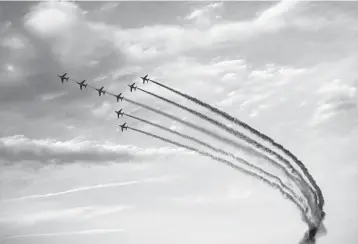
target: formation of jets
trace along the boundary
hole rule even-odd
[[[68,82],[69,81],[69,77],[65,77],[67,76],[67,73],[62,74],[64,75],[56,75],[61,79],[61,83],[64,83],[64,81]],[[88,84],[86,84],[86,80],[84,80],[80,82],[75,81],[79,86],[82,91],[83,86],[85,88],[87,88]],[[96,87],[95,90],[98,91],[99,96],[104,95],[106,94],[106,90],[105,92],[103,85],[102,87],[98,89]],[[122,94],[122,93],[117,94],[119,95],[110,94],[116,97],[117,101],[118,103],[120,99],[122,102],[124,98]],[[143,84],[147,83],[151,80],[148,78],[148,74],[144,75],[146,76],[140,77],[143,82]],[[117,114],[117,118],[121,117],[119,116],[123,117],[124,113],[122,109],[119,110],[114,112]],[[137,85],[136,87],[134,82],[133,84],[127,86],[131,87],[130,88],[130,92],[133,92],[134,89],[134,92],[137,88]],[[126,123],[121,124],[123,125],[119,125],[121,128],[122,133],[123,131],[128,129],[128,126],[126,126]]]

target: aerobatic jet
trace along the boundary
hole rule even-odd
[[[68,81],[69,77],[66,77],[67,73],[62,74],[64,75],[58,75],[58,76],[61,80],[61,81],[63,84],[65,79],[68,83]]]
[[[123,113],[121,108],[120,110],[114,112],[117,113],[117,118],[119,118],[120,114],[123,118],[124,112]]]
[[[120,95],[122,95],[122,93],[119,93],[121,94],[115,96],[117,99],[117,101],[118,103],[120,99],[122,101],[124,97]]]
[[[130,88],[131,93],[133,89],[136,90],[137,86],[136,88],[135,83],[132,84],[127,86],[131,87]]]
[[[82,82],[76,82],[80,87],[81,91],[83,86],[84,87],[86,88],[87,86],[87,84],[85,84],[85,81],[87,80],[83,80]]]
[[[127,131],[128,127],[127,128],[126,123],[123,124],[118,126],[120,126],[121,127],[122,133],[125,128]]]
[[[99,95],[100,97],[102,92],[103,95],[105,95],[105,91],[103,91],[104,87],[103,86],[99,89],[94,89],[98,91]]]
[[[149,78],[148,77],[147,79],[148,75],[144,75],[146,76],[140,78],[143,80],[143,84],[145,84],[146,81],[148,83],[149,82]]]

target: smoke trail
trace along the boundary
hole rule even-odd
[[[257,148],[262,149],[270,154],[274,156],[282,162],[287,166],[288,166],[291,171],[292,174],[294,174],[295,170],[290,163],[280,155],[266,147],[257,142],[243,134],[233,129],[228,127],[221,123],[211,118],[207,117],[207,116],[180,104],[153,93],[140,88],[136,88],[139,90],[162,100],[166,102],[176,106],[193,114],[219,127],[232,134],[237,136]],[[299,179],[299,180],[303,180],[302,176],[297,172]],[[281,168],[286,171],[288,175],[289,173],[285,168]]]
[[[235,164],[227,160],[213,155],[207,152],[203,151],[200,150],[171,140],[142,130],[133,128],[128,126],[128,129],[144,134],[163,141],[186,149],[197,153],[201,155],[206,156],[212,159],[225,164],[232,168],[237,170],[245,174],[255,177],[257,176],[256,174],[238,166]],[[274,187],[278,189],[284,196],[290,200],[297,206],[301,213],[303,219],[308,225],[312,224],[305,214],[305,210],[292,196],[288,194],[280,187],[276,183],[268,181],[266,178],[260,177],[260,179],[270,185],[275,185]]]
[[[186,121],[183,120],[177,117],[146,105],[126,98],[124,98],[124,101],[128,102],[133,104],[144,108],[156,113],[173,120],[192,128],[212,137],[219,140],[231,145],[239,149],[250,153],[255,156],[263,159],[266,160],[275,166],[277,166],[281,169],[288,174],[287,170],[279,164],[269,157],[264,154],[262,154],[251,148],[240,144],[230,139],[217,134],[211,131],[196,125],[190,122]]]
[[[200,105],[219,115],[232,122],[248,130],[252,133],[256,135],[282,151],[288,156],[297,164],[304,174],[315,189],[317,194],[316,201],[318,196],[319,209],[323,210],[324,202],[324,198],[321,190],[303,163],[294,155],[288,150],[281,145],[282,144],[277,143],[271,138],[262,133],[240,120],[231,116],[225,112],[214,107],[209,104],[187,94],[185,94],[179,91],[153,80],[149,80],[153,83],[167,89]]]
[[[126,98],[124,98],[124,101],[128,102],[146,109],[178,122],[182,124],[197,130],[216,139],[217,139],[233,146],[241,150],[243,150],[250,153],[255,156],[261,158],[270,162],[273,166],[277,167],[285,172],[288,177],[290,178],[289,174],[287,171],[287,169],[282,166],[269,157],[264,154],[262,154],[249,147],[239,144],[236,142],[230,139],[217,134],[211,131],[196,125],[190,122],[186,121],[183,120],[177,117],[146,105]],[[297,185],[300,189],[301,182],[300,181]],[[303,195],[305,196],[304,192]]]
[[[254,165],[250,163],[242,158],[218,148],[216,148],[207,143],[204,142],[196,138],[176,131],[160,125],[158,124],[153,123],[147,120],[143,119],[124,113],[124,115],[137,120],[148,124],[166,131],[197,143],[210,149],[214,151],[230,157],[236,160],[241,163],[245,164],[251,168],[253,168],[262,174],[267,176],[267,177],[276,179],[280,184],[282,188],[287,188],[287,190],[294,198],[299,199],[301,198],[294,192],[294,191],[284,184],[280,178]],[[261,176],[257,174],[257,178],[261,178]],[[271,183],[270,185],[274,187]]]

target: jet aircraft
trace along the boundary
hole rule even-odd
[[[125,128],[127,131],[128,127],[127,128],[126,123],[123,124],[118,126],[120,126],[121,127],[122,133]]]
[[[87,80],[83,80],[82,82],[76,82],[80,87],[81,91],[83,86],[84,87],[86,88],[87,86],[87,84],[85,84],[85,81]]]
[[[69,77],[66,77],[67,73],[62,74],[64,75],[58,75],[58,76],[61,80],[61,81],[63,84],[65,79],[68,83]]]
[[[143,80],[143,84],[145,84],[146,81],[148,83],[149,82],[149,78],[148,77],[147,79],[148,75],[144,75],[146,76],[140,78]]]
[[[117,101],[118,103],[120,99],[122,101],[124,97],[120,95],[122,95],[122,93],[119,93],[121,94],[115,96],[117,99]]]
[[[117,118],[119,118],[120,114],[123,118],[124,112],[123,113],[121,108],[120,110],[114,112],[118,113],[117,114]]]
[[[127,86],[131,87],[130,88],[131,93],[133,89],[136,90],[137,86],[136,88],[135,83],[132,84]]]
[[[101,96],[101,92],[104,96],[106,92],[102,90],[105,88],[103,86],[99,89],[94,89],[98,91],[99,95],[100,96]]]

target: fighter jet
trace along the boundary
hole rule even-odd
[[[127,128],[126,123],[123,124],[118,126],[120,126],[121,127],[122,133],[125,128],[127,131],[128,127]]]
[[[120,93],[120,94],[116,96],[117,100],[118,103],[120,99],[122,101],[124,97],[120,95],[122,95],[122,93]]]
[[[86,80],[81,81],[83,82],[76,82],[79,86],[80,84],[80,88],[82,91],[82,87],[86,87],[85,88],[87,87],[87,83],[86,85],[85,82]]]
[[[145,84],[146,81],[148,83],[149,82],[149,78],[148,77],[147,79],[148,75],[144,75],[146,76],[140,78],[143,80],[143,84]]]
[[[67,73],[62,74],[64,75],[58,75],[58,76],[61,80],[61,81],[63,84],[65,79],[68,83],[68,81],[69,77],[66,77]]]
[[[127,86],[131,87],[130,88],[131,93],[133,89],[136,90],[137,86],[136,88],[135,83],[132,84]]]
[[[124,112],[123,113],[121,108],[120,110],[114,112],[117,113],[117,118],[119,118],[120,114],[123,118]]]
[[[103,86],[99,89],[94,89],[97,90],[99,92],[99,96],[101,96],[101,92],[104,96],[105,95],[105,91],[103,91],[104,87]]]

